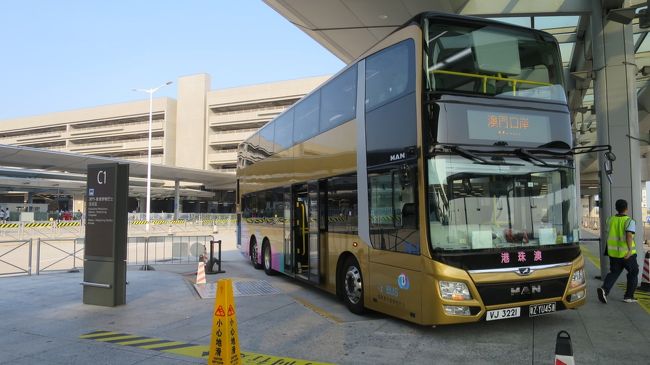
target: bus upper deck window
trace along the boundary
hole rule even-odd
[[[509,75],[520,75],[521,69],[517,38],[503,33],[487,29],[489,30],[478,30],[471,33],[474,47],[476,61],[478,70],[485,73]]]

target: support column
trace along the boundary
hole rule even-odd
[[[626,25],[604,20],[605,12],[602,8],[601,1],[594,1],[592,16],[593,52],[594,91],[598,136],[598,144],[610,144],[617,160],[613,163],[614,171],[610,183],[602,167],[605,160],[603,153],[599,154],[601,191],[600,202],[600,236],[601,274],[603,279],[609,269],[609,260],[603,254],[607,241],[607,218],[615,213],[615,200],[624,199],[628,202],[628,213],[637,223],[637,231],[635,237],[639,257],[642,257],[643,228],[641,212],[640,169],[640,154],[638,141],[630,137],[639,137],[638,112],[636,86],[636,71],[632,25]]]
[[[32,212],[34,211],[33,206],[33,192],[30,191],[30,192],[25,193],[24,199],[25,209],[26,212]]]
[[[85,205],[84,207],[85,201],[85,194],[73,194],[72,199],[73,197],[73,205],[71,209],[70,210],[74,212],[80,211],[82,213],[86,212],[85,211]]]
[[[180,182],[177,178],[175,181],[175,188],[174,209],[174,220],[178,220],[178,215],[180,212]]]
[[[140,213],[145,213],[146,205],[146,199],[142,197],[138,197],[137,199],[138,205],[137,212]]]

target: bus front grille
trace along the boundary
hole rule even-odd
[[[568,277],[563,277],[544,280],[493,284],[485,284],[477,285],[477,289],[483,302],[486,306],[512,303],[552,298],[562,297],[568,281]]]

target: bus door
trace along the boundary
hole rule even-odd
[[[317,283],[320,283],[319,270],[318,219],[318,186],[316,182],[294,187],[293,212],[293,248],[292,252],[295,259],[295,267],[294,271],[298,277]]]
[[[292,238],[293,227],[292,220],[292,206],[293,202],[291,190],[290,188],[284,188],[283,193],[284,208],[283,211],[283,224],[284,228],[283,233],[283,241],[284,273],[291,276],[294,276],[294,255],[292,243],[293,239]]]

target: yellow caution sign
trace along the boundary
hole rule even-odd
[[[218,283],[215,302],[215,308],[213,316],[210,347],[208,359],[208,364],[213,365],[241,365],[241,358],[238,335],[235,307],[232,283],[232,279],[220,279]]]

